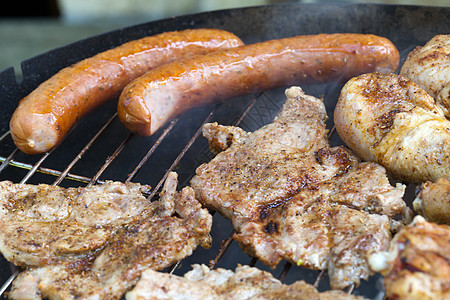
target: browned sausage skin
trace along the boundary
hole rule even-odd
[[[125,85],[147,71],[163,64],[183,57],[204,54],[221,49],[239,46],[243,44],[241,40],[233,34],[226,31],[214,29],[191,29],[193,30],[175,31],[147,37],[126,43],[116,48],[100,53],[61,70],[48,80],[42,83],[38,88],[21,100],[10,122],[10,127],[12,138],[19,149],[28,154],[34,154],[46,152],[59,144],[70,129],[80,118],[98,106],[111,99],[118,96]]]
[[[343,81],[362,73],[377,71],[395,72],[399,63],[399,51],[388,39],[368,34],[321,34],[294,37],[252,44],[173,62],[152,70],[125,87],[119,99],[118,114],[121,121],[131,131],[144,136],[151,135],[168,121],[193,107],[219,101],[236,96],[289,85],[326,82],[336,80]]]

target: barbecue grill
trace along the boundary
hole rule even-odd
[[[0,180],[35,184],[44,183],[70,187],[101,183],[107,180],[130,181],[151,185],[153,189],[148,199],[157,197],[166,176],[172,170],[179,174],[179,189],[188,184],[197,166],[212,159],[206,139],[201,137],[201,128],[204,123],[215,121],[221,124],[239,126],[248,131],[252,131],[271,121],[285,101],[284,88],[231,99],[225,102],[194,109],[169,123],[152,137],[140,137],[129,133],[122,125],[116,116],[116,100],[96,110],[80,121],[60,145],[51,152],[33,156],[23,154],[13,145],[8,126],[9,120],[19,100],[60,69],[80,60],[134,39],[167,31],[191,28],[220,28],[234,33],[247,43],[296,35],[341,32],[371,33],[389,38],[399,49],[402,63],[413,48],[424,43],[437,34],[448,34],[450,30],[450,8],[418,6],[349,4],[304,4],[292,3],[214,11],[165,19],[124,28],[79,41],[32,58],[22,63],[23,80],[17,81],[13,67],[0,72],[0,99],[2,107],[0,114]],[[193,263],[203,263],[213,267],[222,267],[234,270],[237,264],[249,264],[271,272],[285,283],[304,280],[317,286],[319,290],[329,289],[326,272],[308,270],[283,262],[274,270],[269,269],[257,260],[246,255],[231,238],[233,229],[230,221],[215,212],[212,231],[213,243],[210,250],[199,248],[192,255],[166,271],[181,275],[188,271]],[[343,82],[302,86],[306,93],[323,98],[329,115],[328,128],[333,129],[333,109]],[[382,278],[377,274],[356,288],[349,287],[348,292],[380,300],[383,296]],[[0,262],[0,285],[4,283],[3,294],[17,270],[3,258]],[[331,145],[343,144],[337,134],[330,130]],[[408,187],[406,198],[410,202],[414,192],[414,187]]]

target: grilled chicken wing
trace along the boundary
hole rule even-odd
[[[442,177],[450,179],[450,121],[446,119],[441,109],[435,105],[433,98],[417,85],[411,81],[399,75],[391,74],[370,73],[353,78],[344,85],[334,112],[334,117],[336,129],[343,141],[363,159],[380,163],[397,179],[417,183],[421,183],[428,180],[434,181]]]
[[[390,218],[408,211],[402,199],[405,186],[401,185],[394,187],[389,184],[383,167],[373,163],[360,163],[357,157],[343,147],[329,147],[325,122],[327,117],[323,101],[307,95],[297,86],[286,90],[287,99],[282,109],[273,122],[251,133],[244,132],[233,127],[221,126],[217,124],[206,124],[203,129],[214,149],[225,149],[209,162],[200,166],[191,181],[197,197],[203,204],[218,211],[231,220],[236,232],[234,238],[247,253],[258,258],[268,266],[274,267],[283,259],[314,269],[329,269],[331,288],[343,288],[353,283],[358,284],[361,278],[367,278],[370,274],[366,260],[366,252],[370,249],[386,249],[390,236]]]
[[[436,35],[422,47],[418,47],[411,52],[409,54],[401,69],[400,74],[416,83],[436,99],[436,103],[443,109],[447,118],[450,118],[450,35]]]
[[[422,300],[431,299],[435,300],[442,299],[450,299],[450,227],[446,225],[439,225],[428,222],[421,216],[416,216],[411,224],[403,228],[396,234],[391,242],[389,252],[373,253],[369,255],[369,262],[371,267],[374,271],[381,272],[385,277],[384,281],[387,299],[406,299],[411,300],[418,299]]]
[[[209,234],[212,223],[212,217],[206,209],[202,209],[191,188],[187,187],[178,192],[174,190],[176,186],[176,173],[171,173],[166,180],[160,201],[151,202],[146,199],[148,209],[142,211],[129,221],[116,227],[102,249],[85,256],[81,259],[69,261],[62,261],[38,267],[29,268],[19,274],[13,283],[9,297],[13,299],[120,299],[125,292],[137,282],[143,270],[148,268],[160,270],[190,255],[199,244],[205,247],[209,247],[211,242]]]
[[[220,268],[215,270],[211,270],[204,265],[200,265],[196,264],[191,271],[187,272],[183,277],[157,272],[149,269],[144,271],[141,278],[133,290],[126,294],[126,300],[165,299],[170,299],[177,300],[186,299],[219,300],[234,299],[238,300],[253,299],[295,299],[301,300],[318,299],[316,300],[364,299],[361,297],[350,295],[340,291],[333,290],[320,293],[311,285],[303,281],[298,281],[288,285],[282,283],[271,275],[269,272],[263,271],[253,267],[245,266],[238,266],[235,271],[228,270]]]
[[[450,182],[443,178],[439,178],[435,183],[428,181],[422,184],[418,189],[417,195],[413,203],[414,209],[416,211],[428,220],[433,222],[450,225]]]

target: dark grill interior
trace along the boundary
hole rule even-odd
[[[84,186],[111,180],[138,182],[151,185],[153,189],[148,199],[156,198],[167,173],[173,170],[179,174],[179,189],[188,184],[197,166],[213,157],[205,139],[200,136],[203,123],[215,121],[221,124],[239,126],[248,131],[252,131],[271,121],[285,100],[284,88],[232,99],[221,104],[194,109],[168,124],[152,137],[141,137],[130,134],[119,121],[115,112],[115,101],[91,113],[76,126],[58,148],[48,154],[33,156],[25,155],[16,149],[8,131],[8,122],[17,102],[41,82],[63,67],[98,52],[136,38],[165,31],[188,28],[211,27],[221,28],[235,33],[248,43],[293,35],[326,32],[354,32],[378,34],[391,39],[401,52],[403,61],[409,51],[439,33],[448,33],[450,10],[446,8],[370,5],[323,5],[286,4],[279,5],[220,11],[186,16],[142,24],[108,33],[75,43],[31,59],[23,64],[23,81],[17,82],[12,68],[0,73],[0,94],[2,105],[0,120],[0,180],[35,184],[44,183],[65,186]],[[203,263],[213,267],[235,268],[237,264],[250,264],[269,271],[263,264],[243,253],[231,238],[233,229],[229,221],[215,212],[212,232],[213,244],[210,250],[199,248],[191,256],[166,271],[181,275],[188,271],[192,263]],[[326,272],[307,270],[282,262],[272,273],[287,283],[302,279],[315,284],[321,291],[329,288]],[[301,86],[307,93],[324,99],[329,115],[328,129],[332,129],[332,114],[342,83]],[[376,275],[367,282],[363,282],[360,287],[348,291],[374,299],[380,299],[382,295],[381,277]],[[2,258],[0,262],[0,284],[4,283],[6,288],[15,268]],[[339,137],[331,130],[330,139],[332,145],[342,144]]]

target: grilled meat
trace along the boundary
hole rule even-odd
[[[446,119],[443,112],[435,103],[434,99],[414,82],[396,74],[367,73],[349,80],[342,89],[334,113],[334,119],[337,132],[344,142],[364,160],[374,161],[384,166],[390,174],[398,180],[414,183],[421,183],[428,180],[434,181],[442,177],[450,179],[450,158],[449,154],[450,144],[450,121]]]
[[[450,225],[450,182],[446,179],[440,178],[435,182],[428,181],[422,184],[418,189],[417,195],[413,203],[414,209],[415,210],[429,221]]]
[[[230,270],[220,268],[215,270],[211,270],[204,265],[195,264],[193,269],[181,277],[151,270],[146,270],[142,273],[142,277],[132,291],[126,294],[126,300],[165,299],[171,299],[175,300],[188,299],[219,299],[217,300],[234,299],[240,300],[249,299],[315,299],[319,300],[332,299],[363,299],[363,298],[347,294],[341,291],[332,290],[320,293],[311,285],[303,281],[298,281],[288,285],[282,283],[273,277],[269,272],[263,271],[253,267],[239,265],[234,272]]]
[[[60,261],[68,261],[81,259],[94,253],[104,246],[118,226],[125,224],[145,211],[153,208],[142,194],[143,189],[148,191],[148,187],[130,183],[110,182],[85,188],[65,188],[43,184],[36,185],[26,184],[15,184],[9,181],[2,181],[0,185],[0,225],[2,229],[0,233],[0,251],[8,261],[20,266],[39,266]]]
[[[200,244],[204,247],[210,247],[210,233],[212,218],[206,209],[202,209],[200,203],[195,199],[193,190],[187,186],[178,193],[174,190],[176,186],[176,173],[171,173],[166,181],[160,200],[153,202],[147,201],[148,208],[127,222],[116,227],[104,247],[97,252],[86,255],[80,260],[62,261],[35,268],[30,268],[20,273],[14,281],[9,295],[11,299],[40,299],[44,298],[55,299],[119,299],[131,287],[136,283],[140,276],[142,270],[149,268],[157,270],[165,268],[191,254],[194,249]]]
[[[366,253],[371,249],[386,249],[390,236],[390,224],[394,215],[405,214],[408,210],[402,199],[405,186],[392,187],[387,179],[384,168],[374,163],[360,163],[357,157],[343,147],[329,147],[325,122],[327,117],[323,101],[307,95],[297,86],[286,90],[287,101],[273,122],[252,133],[244,132],[233,127],[221,126],[217,124],[206,124],[203,129],[213,149],[224,150],[209,162],[200,166],[191,181],[197,197],[203,204],[218,211],[231,220],[236,232],[234,238],[247,253],[258,258],[266,265],[274,267],[283,259],[314,269],[329,269],[332,289],[343,288],[352,283],[358,284],[361,278],[367,278],[370,273],[366,260]]]
[[[450,118],[450,35],[436,35],[423,46],[417,48],[410,52],[400,71],[401,75],[413,81],[435,98],[436,102],[442,109],[445,113],[446,117]]]
[[[373,253],[369,255],[369,260],[371,268],[375,271],[380,272],[385,276],[384,282],[387,299],[418,299],[422,300],[429,299],[450,299],[450,227],[446,225],[439,225],[426,221],[422,216],[416,216],[411,224],[400,230],[394,237],[390,245],[389,251],[378,253]]]

